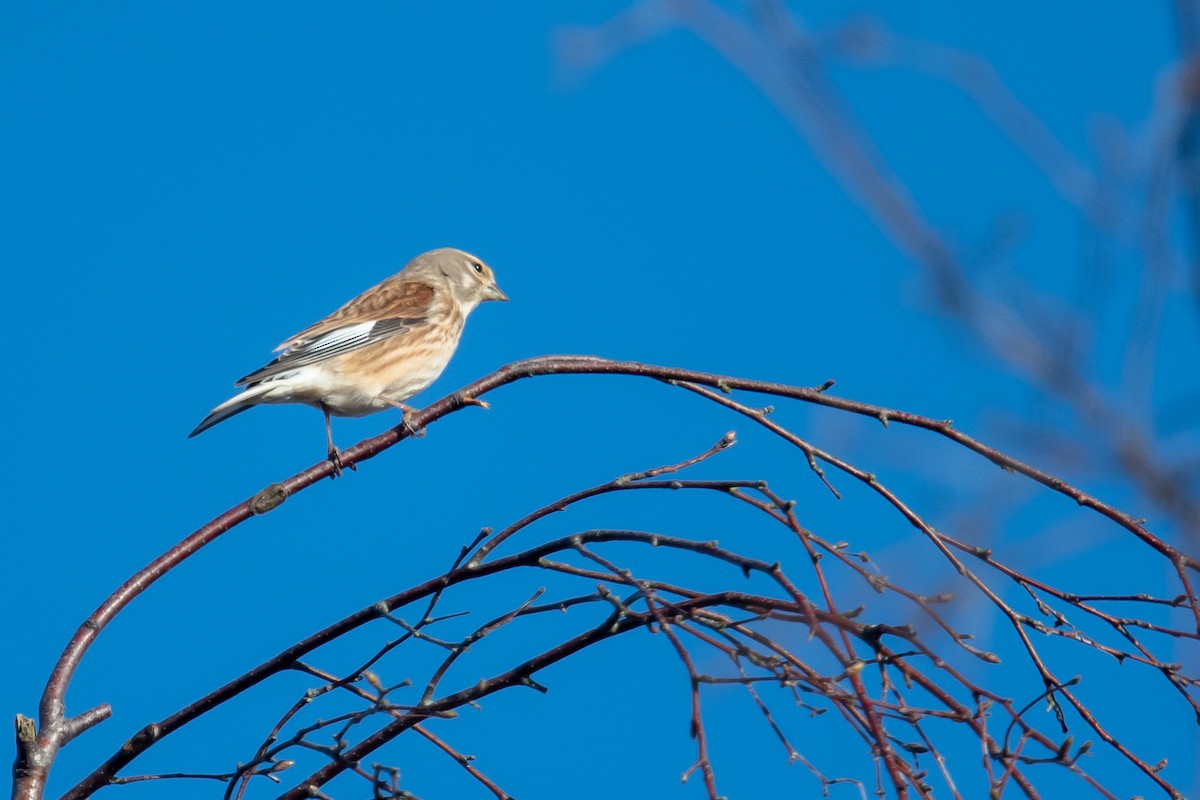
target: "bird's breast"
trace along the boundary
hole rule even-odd
[[[402,403],[430,386],[446,368],[457,346],[463,325],[450,320],[448,324],[431,326],[404,333],[370,347],[343,356],[336,368],[341,378],[341,391],[334,390],[325,402],[337,413],[351,412],[364,405],[369,407],[356,413],[363,414],[390,407],[383,397]]]

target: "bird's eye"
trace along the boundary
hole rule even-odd
[[[482,274],[483,272],[483,265],[478,262],[473,262],[472,265],[474,269],[477,273]]]

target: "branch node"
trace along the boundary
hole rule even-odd
[[[528,676],[520,678],[521,685],[535,690],[543,694],[548,693],[548,687],[545,686],[537,682]]]
[[[249,510],[255,515],[259,515],[267,513],[281,505],[288,498],[288,492],[283,483],[273,483],[256,494],[248,503]]]
[[[150,744],[158,739],[160,735],[160,729],[158,723],[151,723],[144,727],[130,739],[123,744],[121,750],[123,753],[134,754],[141,752]]]

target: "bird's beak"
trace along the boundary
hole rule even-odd
[[[486,289],[485,294],[485,298],[488,300],[502,301],[507,302],[509,298],[497,285],[493,284]]]

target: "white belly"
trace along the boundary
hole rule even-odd
[[[336,416],[358,417],[395,407],[387,401],[404,402],[430,386],[441,374],[449,362],[453,350],[447,347],[444,353],[423,353],[421,358],[406,358],[393,366],[371,375],[357,373],[353,376],[346,375],[339,367],[325,363],[307,365],[294,372],[273,377],[262,385],[268,390],[259,396],[258,402],[274,404],[301,403],[328,410]]]

